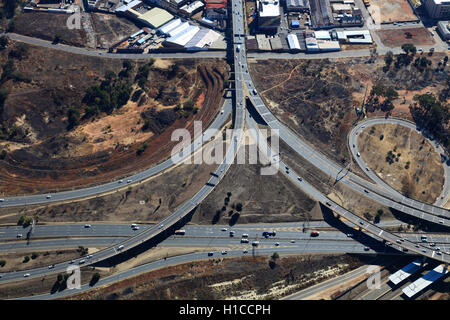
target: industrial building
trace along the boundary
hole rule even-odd
[[[348,31],[337,31],[337,37],[339,41],[348,43],[353,44],[372,44],[373,42],[372,38],[370,34],[369,30],[358,30],[350,31],[346,30]]]
[[[180,8],[179,13],[182,14],[187,17],[190,17],[203,9],[204,5],[202,1],[197,0],[189,4],[187,4]]]
[[[289,12],[309,12],[310,9],[308,0],[286,0],[286,10]]]
[[[434,19],[450,19],[450,0],[425,0],[425,7],[430,17]]]
[[[294,34],[289,34],[287,37],[288,44],[291,51],[297,51],[301,50],[301,49],[297,36]]]
[[[271,49],[271,47],[269,39],[263,34],[257,34],[256,36],[256,40],[258,44],[258,50],[263,51],[270,51]]]
[[[278,0],[257,0],[258,18],[258,28],[260,31],[273,33],[277,31],[280,25],[281,19],[280,4]]]
[[[192,37],[192,39],[187,42],[185,46],[187,50],[197,50],[206,49],[208,48],[221,37],[221,35],[213,30],[202,28]]]
[[[156,7],[152,9],[143,14],[139,14],[137,18],[139,22],[143,23],[143,24],[151,27],[152,28],[158,28],[163,25],[165,24],[174,18],[174,16],[165,10],[160,8]]]
[[[188,22],[184,22],[179,25],[166,33],[167,36],[169,37],[173,37],[179,34],[179,33],[184,31],[190,27],[188,26],[190,26]]]
[[[439,21],[437,25],[438,31],[441,36],[444,40],[449,41],[450,39],[450,21]]]
[[[173,36],[168,38],[164,41],[164,45],[165,47],[176,48],[185,48],[185,46],[195,35],[201,29],[197,26],[188,26],[188,28],[187,28]]]
[[[176,18],[178,19],[174,19],[164,25],[157,30],[159,34],[168,35],[169,32],[177,27],[182,23],[181,20],[182,19]]]

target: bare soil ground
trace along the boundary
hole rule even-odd
[[[261,164],[236,164],[231,166],[225,177],[209,196],[202,202],[192,220],[193,222],[203,224],[218,223],[222,224],[226,223],[232,225],[236,223],[251,223],[288,222],[299,221],[307,219],[321,220],[322,216],[314,210],[316,203],[303,192],[295,188],[279,171],[274,175],[260,175]],[[243,205],[242,212],[238,212],[233,206],[239,203]],[[226,200],[228,191],[232,193],[227,204]]]
[[[4,223],[16,223],[22,214],[29,216],[38,216],[40,222],[78,222],[97,221],[138,222],[154,222],[159,221],[174,211],[176,207],[193,196],[204,184],[210,178],[210,172],[214,170],[215,165],[181,165],[145,182],[136,185],[124,188],[111,194],[86,200],[64,204],[58,204],[47,206],[21,207],[8,209],[2,207],[0,221]]]
[[[371,0],[368,9],[371,16],[374,20],[376,24],[386,23],[418,20],[407,0],[391,0],[387,1],[381,0]]]
[[[177,128],[186,128],[193,134],[193,120],[202,121],[204,128],[213,119],[219,105],[227,67],[224,61],[218,60],[201,61],[197,60],[176,61],[178,71],[171,75],[166,69],[176,62],[156,62],[149,72],[148,92],[144,101],[140,107],[131,102],[122,108],[114,111],[111,115],[101,114],[93,118],[92,122],[84,121],[73,131],[67,132],[67,111],[71,105],[79,105],[88,87],[100,84],[107,69],[116,73],[122,69],[122,61],[70,54],[50,49],[28,46],[26,55],[22,60],[14,59],[16,70],[31,79],[30,83],[7,81],[6,86],[10,92],[1,114],[3,132],[8,132],[14,129],[18,134],[12,138],[4,134],[0,143],[7,152],[6,158],[0,161],[0,191],[6,194],[17,194],[61,190],[75,186],[96,184],[146,168],[168,157],[176,142],[170,142],[171,132]],[[197,114],[179,118],[171,125],[156,135],[140,131],[144,121],[139,118],[139,113],[151,108],[158,109],[173,107],[177,104],[168,98],[175,91],[180,98],[180,104],[190,99],[200,104]],[[0,62],[5,63],[9,51],[14,48],[13,44],[0,54]],[[136,152],[145,140],[148,145],[146,151],[139,157]],[[145,62],[132,62],[132,79],[137,69]]]
[[[0,260],[5,260],[6,262],[5,266],[0,268],[0,273],[5,272],[17,271],[48,266],[54,264],[61,262],[66,261],[80,257],[80,253],[76,250],[42,251],[37,250],[28,252],[12,253],[0,254]],[[33,251],[39,255],[34,259],[31,258]],[[23,262],[26,255],[31,259],[27,262]]]
[[[95,299],[99,300],[134,299],[209,299],[213,300],[222,299],[275,299],[328,278],[357,267],[360,263],[357,259],[344,255],[310,255],[298,257],[283,257],[276,261],[275,266],[270,263],[270,258],[257,256],[244,258],[222,259],[213,259],[206,261],[187,263],[154,271],[116,283],[112,285],[72,297],[73,300],[88,300]]]
[[[118,17],[114,15],[105,14],[101,13],[91,13],[91,18],[93,23],[94,31],[96,38],[97,47],[104,49],[108,49],[114,44],[118,42],[122,39],[127,37],[139,30],[137,26],[128,20],[124,18]]]
[[[395,189],[402,193],[407,192],[408,196],[417,200],[429,203],[433,203],[441,193],[444,181],[444,169],[443,169],[440,156],[423,136],[408,128],[396,125],[386,124],[367,128],[359,134],[358,141],[362,158],[374,172]],[[396,160],[390,165],[386,160],[386,156],[390,150],[396,155],[400,154],[398,162]],[[384,136],[383,141],[379,138],[382,133]],[[406,167],[409,161],[409,168]],[[373,128],[376,129],[371,133]]]
[[[385,46],[390,47],[398,47],[405,43],[411,43],[417,46],[424,45],[433,45],[435,42],[429,32],[426,28],[406,28],[400,29],[397,28],[393,29],[389,29],[379,30],[375,31],[378,35]]]
[[[356,122],[361,119],[356,114],[356,108],[361,108],[367,89],[367,96],[374,84],[381,83],[386,86],[392,86],[399,92],[399,98],[393,101],[395,107],[391,114],[405,119],[412,120],[409,110],[409,106],[413,101],[414,95],[430,91],[436,95],[444,88],[448,74],[447,70],[441,71],[435,71],[438,61],[444,58],[443,54],[435,53],[432,57],[426,56],[432,61],[432,65],[423,72],[419,72],[411,66],[383,71],[384,57],[376,57],[374,63],[368,63],[368,59],[364,58],[351,59],[297,60],[288,61],[282,60],[257,61],[249,65],[257,88],[268,106],[277,117],[316,148],[338,163],[347,164],[350,158],[347,147],[347,136],[349,131]],[[369,117],[373,115],[379,116],[385,114],[380,111],[368,112]]]
[[[81,47],[86,46],[87,40],[87,36],[86,32],[83,28],[79,29],[69,29],[67,26],[67,19],[71,16],[67,14],[59,14],[43,12],[25,12],[15,17],[15,27],[14,32],[28,36],[39,38],[46,40],[53,41],[57,34],[60,38],[60,43]]]

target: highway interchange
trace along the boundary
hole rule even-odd
[[[233,134],[224,160],[210,178],[194,197],[180,206],[173,214],[154,226],[142,226],[139,232],[130,234],[118,228],[118,233],[125,232],[123,235],[101,239],[86,239],[82,241],[104,241],[106,246],[115,244],[93,254],[90,259],[79,258],[72,262],[78,264],[84,259],[83,266],[90,265],[122,253],[160,235],[187,215],[207,196],[220,181],[227,171],[241,143],[244,121],[260,135],[257,125],[245,111],[245,98],[248,97],[260,116],[271,129],[278,129],[281,138],[295,151],[328,175],[335,177],[342,169],[289,130],[272,114],[256,91],[248,69],[245,45],[243,3],[239,0],[233,2],[233,36],[234,98],[232,102],[235,109]],[[278,162],[280,171],[298,187],[338,215],[358,228],[364,233],[369,233],[375,240],[383,240],[391,243],[390,247],[402,252],[413,253],[448,263],[450,259],[449,253],[437,251],[433,248],[425,246],[416,239],[391,233],[361,218],[332,201],[303,179],[299,181],[299,176],[292,170],[287,169],[281,158],[271,153],[270,147],[260,143],[259,147],[268,153],[268,158]],[[339,180],[355,191],[378,202],[413,216],[439,225],[450,226],[449,214],[448,210],[409,199],[395,192],[389,187],[374,178],[375,185],[350,172]],[[4,207],[64,201],[102,194],[123,188],[123,184],[133,184],[146,179],[175,165],[170,159],[162,163],[125,179],[127,183],[120,180],[97,186],[47,195],[33,195],[7,198],[0,204]],[[304,242],[304,252],[335,252],[337,246],[345,252],[365,252],[364,247],[360,244],[356,244],[342,233],[327,244],[326,237],[320,241],[312,240],[308,237],[298,238],[301,243],[292,243],[290,239],[276,250],[280,253],[298,253]],[[118,275],[113,275],[100,281],[112,282],[124,277],[172,264],[199,259],[205,259],[205,253],[200,253],[170,258],[164,261],[159,261],[132,269]],[[52,270],[46,267],[29,270],[30,278],[40,277],[48,274],[65,272],[71,261],[57,264]],[[232,101],[226,100],[224,113],[219,115],[210,127],[218,130],[230,115]],[[22,279],[24,271],[5,273],[0,283]],[[202,135],[195,138],[190,148],[195,152],[212,136]],[[257,248],[262,255],[272,253],[276,241],[272,239],[267,242],[268,248]],[[86,53],[84,49],[76,50],[68,46],[62,50],[82,54],[110,56],[112,54]],[[230,245],[230,241],[237,241],[228,237],[216,237],[218,246]],[[189,238],[174,237],[166,240],[168,245],[177,245]],[[17,35],[8,35],[14,39],[29,42],[38,45],[43,45],[40,40],[29,40]],[[387,250],[383,242],[379,241],[373,244],[369,250]],[[205,241],[194,237],[189,243],[200,246]],[[244,254],[242,250],[233,250],[226,256],[238,256]],[[202,53],[192,57],[217,57],[215,52],[209,55]],[[32,237],[40,232],[37,226]],[[259,142],[264,140],[255,136]],[[359,162],[363,169],[365,164]]]

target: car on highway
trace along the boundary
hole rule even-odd
[[[164,226],[164,224],[162,224],[157,228],[162,229]]]
[[[347,236],[348,237],[353,237],[353,234],[352,233],[348,233]]]
[[[249,250],[245,249],[243,250],[243,254],[245,254],[249,252],[247,251]]]
[[[47,195],[46,198],[49,199],[51,198],[51,195]]]
[[[408,249],[406,248],[402,248],[403,253],[404,252],[408,252]]]
[[[124,247],[124,245],[121,245],[117,247],[117,250],[122,250]]]
[[[85,260],[83,259],[79,261],[79,264],[84,264],[85,262]]]
[[[364,251],[369,251],[370,249],[370,247],[366,246],[364,247]]]
[[[255,247],[259,245],[259,241],[253,241],[252,243],[252,247],[253,246]]]
[[[91,228],[91,225],[90,224],[86,224],[85,223],[84,228]]]
[[[243,235],[242,233],[242,238],[247,238],[250,236],[246,233],[244,233]]]
[[[29,277],[31,275],[29,273],[25,273],[24,276],[25,277]]]
[[[221,251],[222,256],[223,255],[226,255],[228,253],[226,252],[228,251],[225,250]]]
[[[355,148],[355,144],[353,144],[353,148]]]
[[[359,225],[364,225],[364,222],[362,221],[358,222],[361,224]]]
[[[132,181],[133,180],[129,179],[128,178],[127,183],[131,183]]]
[[[76,261],[74,260],[72,260],[68,263],[71,264],[72,264]]]
[[[400,244],[402,242],[398,239],[395,241]]]
[[[365,189],[364,190],[365,193],[369,193],[369,191]]]
[[[273,245],[278,246],[280,245],[279,242],[277,242]]]
[[[227,231],[227,228],[222,228],[221,231]]]
[[[357,156],[358,157],[360,157],[360,153],[358,151]]]
[[[4,275],[0,275],[0,280],[3,276]]]
[[[224,113],[224,109],[222,109],[221,112],[222,115]]]
[[[91,255],[86,256],[87,259],[90,259],[94,256]]]
[[[301,182],[302,180],[302,178],[301,177],[297,177],[297,180]]]
[[[235,233],[235,231],[231,230],[230,229],[229,235],[230,237],[234,237]]]
[[[435,247],[437,245],[435,243],[431,243],[430,245],[431,247]]]
[[[436,251],[437,256],[438,255],[441,255],[442,253],[438,251]]]
[[[249,243],[249,240],[245,238],[242,238],[240,242],[243,243]]]
[[[123,180],[119,180],[118,183],[123,183]]]
[[[312,237],[318,237],[320,235],[319,231],[315,230],[311,232],[310,235]]]
[[[257,90],[255,89],[253,89],[253,94],[256,95],[257,95]]]
[[[56,266],[53,264],[51,265],[50,266],[49,264],[48,269],[52,269]]]
[[[24,235],[20,234],[16,234],[18,235],[15,237],[20,238]]]
[[[137,231],[135,230],[139,230],[139,226],[135,226],[131,228],[133,229],[131,230]]]
[[[213,252],[208,252],[208,256],[213,256]]]
[[[295,243],[295,240],[292,240],[289,242],[294,243]]]
[[[3,202],[6,201],[2,198],[0,198],[0,202]]]

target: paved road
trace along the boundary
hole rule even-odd
[[[399,197],[395,194],[392,194],[381,187],[373,184],[333,162],[306,142],[294,134],[275,117],[265,105],[259,94],[252,91],[251,98],[257,112],[272,130],[278,130],[281,139],[287,143],[293,150],[323,172],[337,180],[336,182],[344,183],[353,190],[382,204],[431,223],[438,224],[450,227],[450,220],[446,218],[450,217],[450,211],[446,209],[426,204],[403,196]],[[245,74],[245,82],[250,91],[255,88],[249,74]]]
[[[110,53],[102,51],[90,50],[85,48],[72,46],[61,44],[54,44],[50,41],[35,38],[13,33],[6,33],[7,37],[11,39],[33,45],[40,46],[77,54],[117,59],[139,59],[162,58],[178,59],[197,58],[218,58],[223,59],[226,55],[225,51],[207,51],[179,53],[161,53],[139,54],[122,54]]]
[[[117,282],[125,279],[131,277],[158,269],[167,267],[173,265],[208,259],[213,259],[231,257],[238,257],[247,256],[253,254],[252,249],[245,253],[241,250],[232,250],[223,255],[219,252],[214,252],[213,256],[208,257],[206,252],[195,253],[191,254],[181,255],[149,263],[122,272],[100,279],[99,281],[94,287],[90,287],[88,284],[82,285],[80,289],[66,290],[52,294],[48,293],[48,294],[35,295],[30,297],[24,297],[19,299],[34,300],[41,300],[62,298],[98,287]],[[278,248],[275,250],[272,248],[255,249],[254,254],[266,256],[277,252],[281,255],[294,255],[298,254],[298,248],[291,246],[293,247]],[[312,247],[309,248],[309,253],[319,253],[323,254],[328,253],[333,253],[333,249],[326,248],[325,246],[320,246],[315,249]],[[361,248],[358,253],[367,253]]]
[[[116,246],[107,248],[92,254],[92,258],[88,259],[82,258],[75,260],[73,263],[85,266],[90,265],[114,256],[126,251],[162,234],[169,228],[187,216],[199,203],[205,199],[214,188],[221,180],[232,164],[239,148],[242,143],[245,111],[244,106],[244,96],[242,90],[238,89],[243,87],[238,82],[241,76],[242,71],[237,66],[241,58],[236,57],[235,64],[236,89],[234,92],[234,97],[233,102],[235,110],[234,115],[234,129],[224,158],[222,162],[214,173],[205,184],[192,198],[181,205],[168,217],[161,221],[158,226],[153,226],[142,231],[136,235],[121,242]],[[72,262],[64,262],[55,265],[54,269],[42,268],[36,269],[30,274],[29,278],[34,278],[65,271]],[[209,141],[211,137],[216,131],[210,132],[211,136],[208,135],[209,129],[203,134],[196,138],[190,146],[190,150],[201,147],[202,141]],[[0,281],[0,283],[14,281],[23,277],[23,272],[13,272],[5,275]],[[88,194],[93,194],[95,189],[90,189]],[[109,185],[103,185],[96,188],[104,188]],[[23,202],[23,199],[15,199],[19,202]],[[39,197],[36,201],[42,201]],[[225,113],[221,116],[226,117]],[[78,190],[72,192],[81,192]],[[142,176],[142,173],[137,174]]]
[[[357,134],[375,125],[386,124],[394,124],[403,126],[409,128],[426,137],[421,130],[419,130],[415,124],[401,119],[393,118],[372,118],[361,122],[350,131],[348,139],[350,149],[356,162],[369,177],[378,184],[383,187],[392,194],[397,194],[398,198],[403,196],[400,194],[389,185],[367,166],[362,157],[358,156],[358,143]],[[445,180],[442,192],[434,204],[437,206],[443,206],[448,200],[450,196],[450,166],[443,162],[444,176]],[[434,141],[429,141],[438,154],[445,154],[444,148]]]
[[[258,138],[255,137],[255,141],[261,142],[258,146],[267,156],[270,159],[279,163],[279,169],[293,184],[301,189],[311,197],[326,206],[336,214],[339,218],[343,218],[352,223],[363,232],[369,234],[376,239],[382,239],[391,248],[397,249],[401,252],[410,252],[425,256],[440,261],[445,262],[450,261],[450,252],[440,252],[434,248],[428,247],[422,244],[417,244],[405,238],[387,231],[361,218],[355,214],[345,209],[322,193],[298,175],[283,162],[279,155],[274,153],[262,137]],[[247,116],[246,119],[248,125],[252,128],[257,127],[254,119]],[[252,130],[251,132],[261,135],[260,130]]]
[[[95,186],[68,191],[64,191],[55,193],[20,196],[4,198],[0,203],[0,207],[11,207],[25,205],[49,203],[61,201],[66,201],[99,195],[128,187],[128,185],[141,182],[166,170],[177,164],[172,157],[157,165],[127,177],[103,184]],[[225,99],[223,107],[224,112],[218,114],[216,118],[205,132],[194,138],[192,144],[186,147],[186,150],[180,158],[180,162],[202,148],[204,144],[212,138],[224,124],[230,116],[232,109],[232,99]]]
[[[146,224],[138,224],[139,230],[133,230],[129,224],[95,224],[90,224],[91,228],[87,228],[82,224],[74,224],[36,225],[31,236],[31,241],[41,238],[82,237],[127,237],[132,236],[139,232],[147,229],[154,225]],[[296,233],[303,232],[303,227],[308,235],[311,230],[318,228],[333,228],[324,221],[301,221],[289,223],[251,224],[237,225],[232,227],[223,225],[213,225],[209,226],[197,225],[186,225],[183,227],[188,235],[198,236],[227,233],[232,230],[236,231],[237,236],[242,233],[262,234],[263,231],[290,232]],[[21,226],[9,226],[7,227],[0,227],[0,241],[16,239],[25,239],[31,228],[30,226],[24,228]],[[380,221],[379,225],[385,227],[407,225],[396,220],[389,220],[387,221]],[[23,236],[20,238],[16,237],[19,234]],[[222,231],[225,227],[226,231]]]

